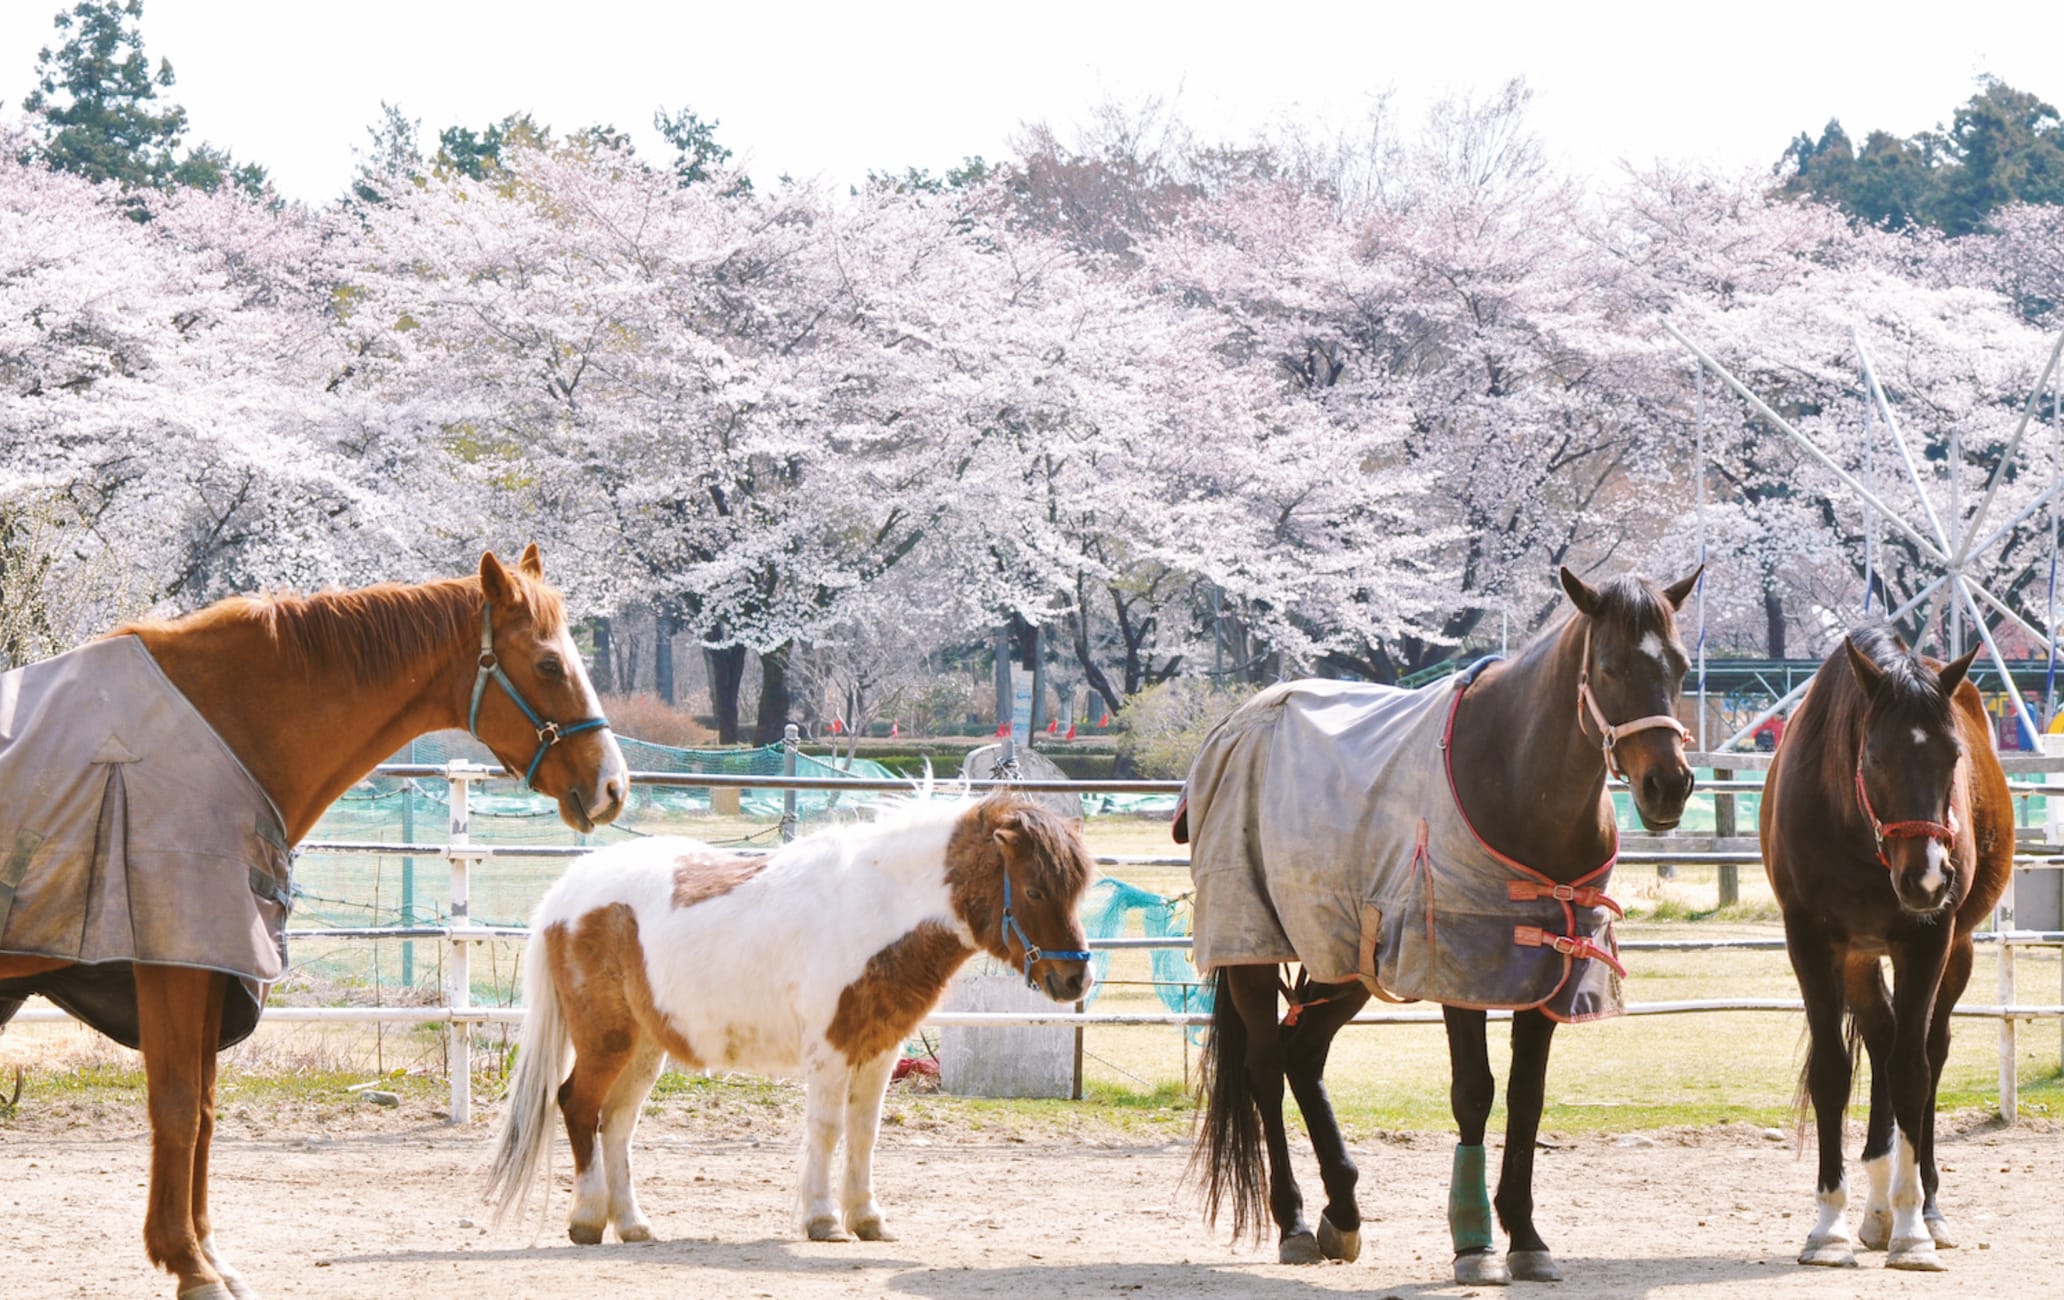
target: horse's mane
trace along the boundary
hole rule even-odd
[[[1657,584],[1634,574],[1623,574],[1594,585],[1600,607],[1594,623],[1600,631],[1630,643],[1637,643],[1646,634],[1653,633],[1674,639],[1674,610]],[[1528,653],[1549,654],[1572,622],[1581,616],[1575,608],[1565,606],[1561,616],[1551,621],[1528,647]]]
[[[123,625],[108,635],[145,634],[176,636],[243,625],[260,628],[274,650],[312,676],[328,669],[345,673],[361,686],[383,681],[449,649],[455,638],[477,638],[482,594],[477,577],[411,584],[385,583],[349,591],[326,591],[304,596],[290,593],[227,597],[194,613],[163,620],[141,620]],[[511,568],[510,576],[520,589],[533,622],[542,636],[556,635],[566,621],[562,597],[551,587]]]
[[[1818,755],[1821,788],[1847,798],[1860,746],[1864,716],[1870,703],[1845,653],[1835,653],[1817,671],[1806,702],[1813,706],[1798,709],[1782,743]],[[1851,630],[1849,640],[1882,671],[1881,698],[1889,708],[1907,706],[1944,713],[1948,707],[1935,676],[1889,627],[1878,623]]]

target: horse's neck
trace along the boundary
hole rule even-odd
[[[1611,815],[1602,798],[1607,773],[1599,740],[1579,722],[1578,687],[1583,655],[1581,622],[1573,619],[1556,635],[1534,643],[1513,660],[1489,670],[1467,692],[1455,720],[1451,748],[1458,798],[1478,833],[1496,850],[1555,879],[1573,879],[1603,864],[1616,842]]]
[[[458,642],[387,680],[364,686],[349,672],[311,673],[279,649],[257,621],[236,620],[190,628],[175,625],[138,631],[162,670],[204,717],[266,791],[283,818],[290,844],[304,838],[331,803],[409,741],[427,732],[464,725],[461,700],[466,687],[457,678],[472,671],[473,659]]]

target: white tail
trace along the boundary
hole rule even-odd
[[[550,1150],[557,1089],[566,1076],[570,1042],[549,964],[542,921],[533,927],[533,936],[526,946],[521,989],[529,1004],[518,1046],[515,1073],[506,1094],[504,1114],[484,1199],[493,1204],[495,1220],[499,1224],[526,1196],[534,1185],[539,1164]]]

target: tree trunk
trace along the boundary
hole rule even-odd
[[[1767,625],[1767,656],[1772,659],[1782,659],[1786,657],[1785,644],[1785,622],[1780,593],[1773,589],[1766,589],[1763,596]]]
[[[594,652],[592,668],[592,683],[598,695],[615,694],[615,667],[612,640],[612,622],[607,616],[599,616],[591,620]]]
[[[662,612],[655,616],[655,688],[660,698],[669,706],[676,704],[673,655],[673,637],[677,626],[673,614]]]
[[[1078,608],[1072,619],[1075,656],[1087,683],[1102,699],[1107,709],[1114,714],[1123,701],[1103,670],[1095,663],[1087,629],[1087,617],[1081,601],[1082,588],[1078,584]]]
[[[783,646],[777,649],[763,652],[761,656],[762,680],[757,718],[756,739],[763,746],[781,741],[792,711],[787,667],[789,647]]]
[[[710,679],[713,710],[721,744],[730,745],[740,741],[740,695],[748,650],[742,645],[731,645],[713,649],[704,649]]]

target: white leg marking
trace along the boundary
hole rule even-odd
[[[1890,1190],[1893,1168],[1893,1156],[1888,1153],[1864,1161],[1870,1187],[1858,1236],[1860,1242],[1866,1249],[1883,1250],[1888,1246],[1891,1237],[1892,1215],[1890,1200]]]
[[[1936,1254],[1936,1246],[1923,1217],[1924,1196],[1914,1146],[1905,1134],[1900,1133],[1896,1145],[1896,1160],[1891,1185],[1892,1237],[1887,1256],[1887,1268],[1922,1271],[1940,1271],[1943,1267]]]
[[[872,1154],[878,1137],[880,1116],[885,1092],[898,1052],[892,1049],[854,1069],[849,1079],[845,1126],[846,1164],[842,1203],[846,1230],[864,1240],[892,1240],[883,1228],[881,1210],[874,1200],[871,1177]]]
[[[851,1072],[841,1055],[820,1044],[806,1063],[807,1113],[804,1140],[804,1165],[801,1186],[802,1214],[805,1232],[812,1240],[842,1240],[844,1236],[830,1186],[830,1165],[840,1139]]]
[[[607,1188],[609,1221],[615,1226],[620,1241],[651,1241],[651,1227],[637,1204],[630,1162],[630,1144],[646,1099],[664,1063],[664,1054],[652,1043],[646,1042],[620,1075],[604,1101],[599,1137]]]
[[[576,1173],[573,1186],[573,1201],[569,1216],[569,1232],[576,1241],[599,1242],[608,1220],[609,1194],[605,1171],[606,1153],[598,1132],[592,1156],[585,1170]]]
[[[1816,1196],[1817,1216],[1810,1240],[1814,1241],[1831,1240],[1850,1240],[1850,1235],[1846,1220],[1846,1183],[1831,1190],[1818,1192]]]

